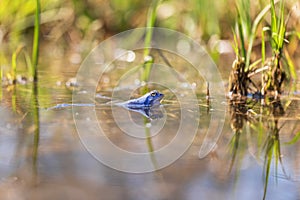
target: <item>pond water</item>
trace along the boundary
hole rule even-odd
[[[129,111],[113,105],[115,98],[121,100],[127,89],[119,89],[113,94],[108,85],[96,92],[101,97],[93,99],[95,106],[66,106],[62,108],[50,108],[58,104],[72,103],[72,88],[58,82],[59,78],[41,72],[37,94],[35,94],[31,84],[2,89],[0,132],[0,198],[16,200],[21,199],[174,199],[263,199],[265,194],[266,199],[300,199],[300,148],[297,140],[300,130],[299,100],[300,96],[296,94],[289,96],[283,95],[279,101],[271,100],[267,106],[261,106],[260,102],[251,101],[246,104],[238,104],[227,101],[220,102],[216,99],[211,99],[216,104],[207,105],[205,86],[195,91],[197,98],[196,102],[183,92],[181,94],[185,99],[183,103],[179,101],[180,97],[166,88],[155,84],[150,86],[165,94],[160,112],[157,118],[152,120],[137,112]],[[115,145],[129,152],[146,153],[154,171],[161,158],[154,152],[175,140],[182,118],[186,119],[183,132],[192,139],[188,149],[173,162],[154,172],[142,173],[127,173],[113,169],[102,163],[93,151],[93,144],[105,152],[109,150],[97,145],[98,137],[91,137],[89,124],[98,123],[101,127],[102,133]],[[215,113],[226,111],[224,127],[219,136],[207,134],[209,129],[218,129],[216,122],[210,123]],[[208,154],[199,155],[199,151],[208,140],[217,144],[209,145]],[[189,108],[190,104],[197,105],[199,115],[195,115],[195,110]],[[77,129],[80,124],[89,126],[84,132]],[[95,112],[95,118],[86,117],[83,113]],[[189,133],[194,127],[196,122],[197,127],[194,138]],[[75,88],[76,93],[83,96],[87,94]],[[213,105],[221,105],[227,110],[219,110]],[[87,146],[85,135],[88,138],[91,146]],[[133,166],[142,163],[132,161]],[[205,85],[203,81],[197,80],[201,85]],[[124,134],[130,132],[136,135]],[[113,155],[106,153],[114,159]],[[66,78],[71,76],[67,73]]]

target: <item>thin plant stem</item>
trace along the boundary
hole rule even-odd
[[[145,58],[144,66],[144,70],[141,77],[142,81],[147,82],[149,77],[153,62],[153,59],[149,59],[150,53],[151,42],[153,33],[153,29],[156,19],[157,11],[157,7],[159,4],[160,0],[153,0],[148,12],[147,21],[147,25],[146,23],[147,28],[146,33],[144,45],[144,60]],[[149,91],[145,90],[142,92],[145,93]]]
[[[39,111],[38,90],[38,64],[39,52],[39,48],[40,20],[40,0],[36,0],[35,20],[34,27],[33,47],[32,56],[32,73],[34,82],[33,89],[33,101],[32,101],[34,125],[35,127],[33,142],[32,162],[33,172],[35,176],[33,177],[37,178],[38,169],[37,164],[38,166],[38,151],[40,135],[39,122]]]
[[[32,157],[32,164],[33,176],[34,178],[33,183],[35,184],[37,183],[38,167],[38,150],[40,138],[40,127],[39,116],[38,97],[38,91],[37,84],[34,84],[33,87],[32,105],[33,119],[35,129],[34,130],[33,146]]]
[[[261,45],[261,56],[262,54],[261,62],[263,68],[265,64],[265,34],[264,36],[265,32],[266,31],[262,30],[261,39],[262,40]]]
[[[16,101],[17,103],[16,92],[16,84],[14,88],[13,86],[13,91],[11,99],[12,98],[11,100],[13,113],[14,111],[16,114],[17,110],[17,105]]]
[[[2,91],[3,81],[2,83],[3,79],[3,69],[0,65],[0,82],[1,80],[0,89],[0,101],[2,101],[2,95],[3,97]]]
[[[145,47],[144,52],[144,57],[149,55],[150,51],[149,46],[150,48],[152,37],[153,31],[152,26],[153,28],[156,20],[157,11],[157,7],[159,4],[160,0],[153,0],[148,12],[147,21],[147,25],[146,23],[147,30],[145,38],[145,44],[144,42]]]
[[[154,147],[152,141],[150,130],[150,128],[146,126],[149,122],[147,118],[145,117],[143,117],[144,119],[145,133],[147,138],[146,139],[148,150],[148,151],[150,155],[151,161],[155,169],[157,169],[157,165],[158,166],[156,158],[154,152]]]
[[[40,22],[40,1],[38,0],[36,0],[35,21],[34,24],[34,32],[33,43],[32,60],[32,74],[34,82],[37,82],[38,80],[38,74],[37,76],[38,69],[37,69],[39,53],[39,44]]]

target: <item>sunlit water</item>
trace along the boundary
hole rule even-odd
[[[41,81],[39,96],[39,141],[35,142],[36,128],[33,122],[34,114],[32,104],[32,93],[27,91],[30,86],[19,86],[15,101],[12,97],[12,92],[3,91],[1,108],[0,137],[0,199],[134,199],[196,199],[262,199],[264,195],[264,189],[267,181],[266,199],[300,199],[300,171],[299,142],[289,143],[300,130],[299,115],[299,96],[283,97],[281,101],[284,112],[272,119],[272,111],[265,111],[261,116],[259,103],[247,108],[248,112],[232,109],[228,104],[225,123],[221,136],[210,153],[203,158],[199,159],[199,152],[207,131],[212,113],[217,111],[207,106],[205,94],[198,94],[200,116],[198,120],[198,130],[191,146],[178,160],[165,168],[152,173],[136,174],[120,172],[103,165],[88,152],[80,140],[73,119],[72,106],[59,109],[46,109],[61,103],[71,103],[72,89],[58,83],[54,77],[46,82]],[[109,105],[109,99],[96,99],[95,110],[99,124],[111,142],[123,149],[135,152],[147,152],[161,148],[168,143],[175,137],[181,116],[181,107],[170,91],[165,90],[164,110],[163,115],[153,120],[149,120],[154,135],[151,139],[151,148],[146,140],[131,137],[124,132],[116,122],[112,109],[123,109]],[[267,135],[271,133],[278,129],[282,162],[276,163],[275,152],[271,157],[270,175],[266,178],[265,152],[268,141]],[[144,127],[144,116],[139,113],[124,110],[130,117],[119,116],[118,121],[130,128],[130,124]],[[159,124],[161,120],[165,120],[163,128],[159,129],[155,124]],[[106,96],[110,96],[111,92],[102,92]],[[140,136],[144,137],[146,133],[141,131]],[[218,102],[223,105],[229,102]]]

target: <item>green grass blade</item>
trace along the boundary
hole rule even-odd
[[[24,56],[26,65],[28,71],[29,77],[30,75],[32,79],[33,76],[31,75],[33,75],[32,68],[31,69],[32,63],[30,57],[27,51],[23,51]]]
[[[267,13],[270,10],[271,6],[269,3],[259,14],[258,14],[253,23],[251,31],[251,34],[249,38],[249,42],[247,52],[246,61],[246,65],[245,69],[246,71],[249,70],[250,60],[250,58],[255,37],[258,26],[261,22],[263,18]],[[274,5],[280,1],[278,0],[274,2]]]
[[[12,55],[11,66],[11,74],[13,82],[15,80],[16,80],[17,64],[17,60],[18,56],[23,48],[24,48],[24,45],[19,45],[19,47],[14,51]]]
[[[264,67],[265,63],[265,39],[264,34],[265,36],[265,31],[263,28],[262,32],[261,37],[262,42],[261,40],[261,53],[262,59],[261,57],[262,61],[262,67]]]
[[[271,149],[268,153],[267,151],[267,156],[265,158],[265,171],[266,169],[265,176],[265,180],[264,191],[263,200],[266,198],[267,191],[269,180],[270,170],[272,158],[272,151]]]
[[[273,152],[274,150],[275,167],[275,177],[279,177],[278,176],[278,166],[280,155],[280,147],[278,139],[276,139],[274,143],[274,147]],[[275,181],[276,179],[276,184],[278,184],[278,179],[276,178]]]
[[[247,32],[247,36],[249,36],[251,32],[251,23],[252,23],[250,15],[250,0],[243,0],[242,3],[243,1],[243,6],[245,10],[244,15],[246,27]]]
[[[284,11],[284,0],[282,0],[280,6],[280,22],[278,36],[278,50],[282,51],[280,50],[282,49],[284,42],[285,34],[286,28],[285,28]]]
[[[161,0],[153,0],[148,12],[146,27],[148,28],[146,33],[145,40],[144,46],[145,44],[144,56],[148,56],[150,52],[150,50],[149,48],[151,44],[152,37],[153,31],[152,26],[153,28],[156,20],[157,10],[157,6],[159,5],[160,1]]]
[[[34,30],[33,44],[32,59],[32,75],[35,82],[37,82],[38,79],[37,74],[37,69],[39,53],[39,42],[40,24],[40,1],[38,0],[36,0],[36,8],[35,13]]]
[[[300,132],[298,132],[293,138],[293,139],[288,142],[283,143],[287,145],[292,145],[296,143],[300,138]]]
[[[238,30],[241,42],[241,54],[243,58],[246,58],[246,52],[245,43],[243,29],[242,21],[239,9],[237,10],[238,16],[237,15],[238,21],[237,19],[238,26]]]
[[[152,41],[153,28],[152,28],[154,25],[156,20],[156,16],[157,8],[160,2],[160,0],[153,0],[148,12],[147,21],[147,28],[144,45],[144,57],[145,59],[150,55],[151,39]],[[145,82],[147,82],[150,75],[151,70],[153,62],[153,59],[149,60],[151,61],[145,61],[143,66],[144,68],[144,70],[141,76],[141,80]],[[143,90],[142,88],[142,94],[147,93],[148,91],[148,90],[145,86]]]
[[[16,75],[17,61],[17,50],[12,54],[11,67],[11,75],[12,81],[16,80]]]
[[[271,23],[272,37],[273,39],[273,34],[276,33],[277,33],[277,20],[275,8],[274,0],[269,0],[271,1],[270,5],[271,3]],[[277,42],[276,40],[275,42]]]
[[[297,79],[296,67],[295,66],[287,50],[285,48],[284,52],[284,56],[286,57],[284,57],[287,63],[288,69],[288,71],[291,77],[295,80]]]
[[[251,31],[251,23],[252,23],[250,15],[250,0],[237,0],[237,2],[238,14],[240,15],[242,27],[243,28],[244,38],[247,40],[249,38]]]
[[[272,39],[273,43],[272,41],[272,47],[273,49],[276,48],[277,44],[278,44],[277,37],[277,20],[275,7],[274,0],[270,0],[271,8],[271,25]]]
[[[238,45],[237,36],[234,30],[232,28],[232,30],[234,41],[235,42],[231,45],[234,50],[235,53],[238,58],[239,56],[239,49]]]

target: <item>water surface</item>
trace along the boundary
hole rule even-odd
[[[205,92],[197,92],[199,113],[197,134],[188,150],[175,162],[168,166],[152,173],[136,174],[120,172],[105,166],[91,155],[80,140],[73,118],[72,107],[67,107],[59,109],[46,109],[61,103],[72,103],[72,88],[66,86],[57,82],[57,77],[48,77],[47,81],[40,81],[38,96],[39,106],[35,107],[33,93],[30,85],[17,85],[16,94],[12,91],[3,90],[1,107],[0,138],[0,193],[1,199],[192,199],[262,199],[266,190],[266,199],[299,199],[299,180],[300,176],[299,159],[299,146],[294,137],[300,132],[299,113],[299,95],[282,96],[280,101],[261,108],[260,102],[243,105],[234,105],[230,106],[230,102],[217,102],[226,105],[226,115],[225,122],[221,135],[213,149],[203,158],[199,159],[199,152],[209,127],[212,114],[219,111],[207,105]],[[121,126],[117,124],[113,112],[126,113],[118,116],[118,122],[129,128],[132,124],[143,129],[145,125],[145,117],[139,113],[126,110],[120,111],[109,103],[110,99],[96,98],[94,108],[98,122],[109,140],[114,144],[123,149],[140,153],[145,153],[162,148],[173,140],[180,124],[182,107],[172,92],[165,88],[159,87],[165,95],[163,103],[163,115],[157,119],[147,121],[150,125],[150,133],[154,136],[149,140],[142,139],[148,136],[146,132],[141,132],[136,138],[124,133]],[[101,90],[97,93],[109,98],[112,94],[111,90]],[[185,111],[193,116],[193,110]],[[163,128],[158,127],[163,120]],[[90,120],[82,117],[83,122]],[[37,116],[39,121],[34,121]],[[188,127],[185,132],[190,132]],[[83,107],[80,109],[92,109]]]

